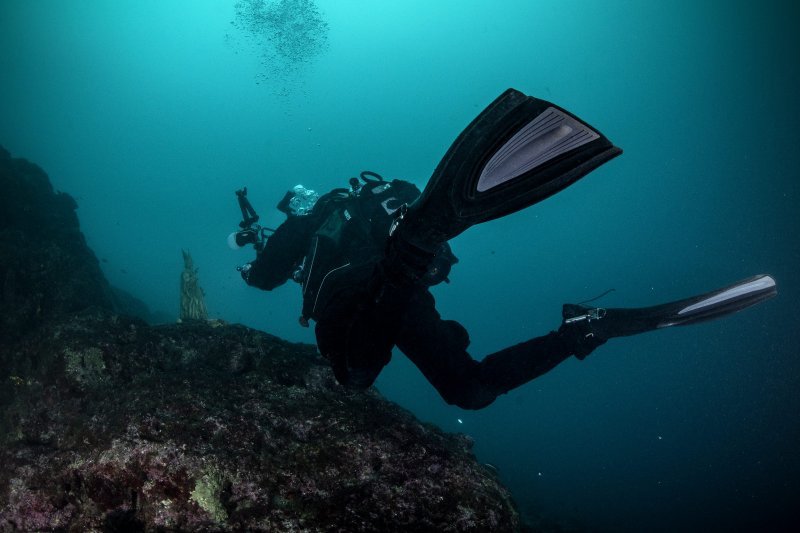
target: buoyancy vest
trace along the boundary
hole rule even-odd
[[[344,290],[355,290],[369,279],[377,262],[384,252],[387,238],[397,210],[405,204],[411,204],[420,194],[419,189],[411,183],[403,180],[384,181],[375,179],[367,181],[355,190],[337,189],[321,197],[314,206],[312,214],[322,221],[312,236],[309,249],[297,278],[301,282],[303,293],[303,318],[320,319],[332,298]]]

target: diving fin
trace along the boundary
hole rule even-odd
[[[598,131],[574,115],[552,103],[525,95],[509,88],[477,116],[455,140],[435,170],[422,194],[407,210],[398,226],[405,239],[422,248],[430,250],[461,233],[470,226],[507,215],[534,204],[562,190],[622,152]]]
[[[603,339],[632,335],[667,327],[687,325],[715,319],[728,315],[764,301],[777,294],[775,279],[767,275],[758,275],[708,293],[656,306],[640,308],[608,308],[592,307],[576,304],[565,304],[562,311],[563,327],[585,321],[591,334]]]

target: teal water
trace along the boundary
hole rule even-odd
[[[212,316],[250,325],[294,341],[314,342],[311,332],[297,326],[301,294],[293,283],[267,294],[244,286],[233,267],[251,259],[251,253],[229,251],[224,240],[240,219],[233,191],[245,185],[265,225],[277,225],[283,216],[271,207],[297,182],[324,192],[366,168],[423,185],[453,138],[487,104],[508,86],[555,102],[589,121],[625,150],[625,154],[557,196],[523,212],[472,229],[451,243],[461,261],[451,273],[452,283],[434,289],[442,316],[463,322],[472,336],[471,352],[476,358],[558,327],[561,304],[617,288],[602,301],[609,306],[645,305],[702,292],[759,273],[771,273],[780,283],[777,299],[725,320],[612,341],[584,361],[571,360],[478,413],[448,407],[399,352],[378,381],[379,390],[426,420],[473,437],[478,459],[496,465],[524,513],[570,528],[603,531],[778,530],[791,524],[800,495],[800,393],[798,288],[800,174],[797,170],[800,68],[797,9],[789,2],[487,1],[317,1],[323,24],[315,27],[312,44],[252,32],[236,15],[235,1],[3,1],[0,6],[0,142],[16,156],[31,159],[47,170],[55,187],[76,196],[83,230],[110,281],[142,298],[152,309],[177,318],[181,248],[192,252]],[[300,9],[308,2],[284,0],[282,6]],[[310,21],[298,15],[295,33]]]

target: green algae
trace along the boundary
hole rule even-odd
[[[223,506],[220,498],[225,479],[221,472],[215,467],[211,467],[205,471],[201,477],[196,481],[194,490],[191,493],[190,500],[194,501],[218,523],[226,521],[228,517],[228,513]]]

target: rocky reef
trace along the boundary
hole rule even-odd
[[[205,320],[155,326],[122,313],[94,255],[81,234],[72,197],[54,192],[45,173],[33,163],[13,158],[0,147],[0,518],[0,531],[519,531],[519,518],[509,494],[489,468],[479,464],[470,452],[470,440],[421,423],[409,413],[373,391],[350,394],[338,385],[314,346],[292,343],[240,325]]]

